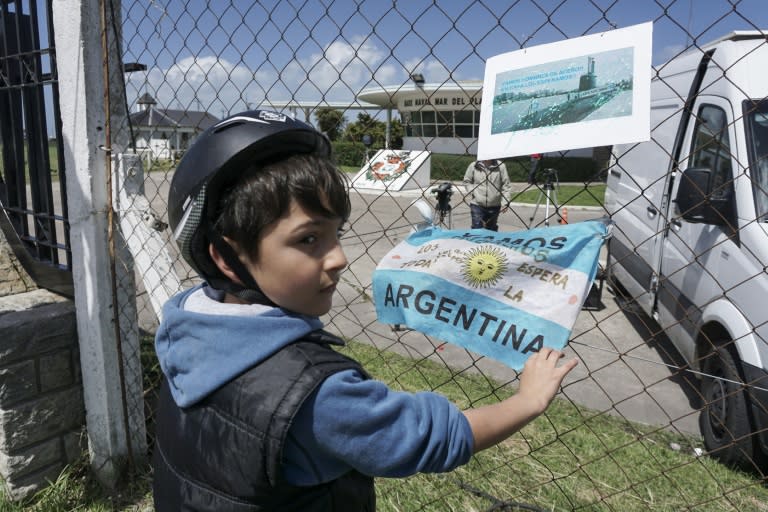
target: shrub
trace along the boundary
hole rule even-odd
[[[561,157],[543,157],[538,168],[541,169],[552,168],[557,170],[558,177],[560,182],[567,182],[580,183],[600,181],[604,181],[604,177],[600,171],[597,163],[593,158],[585,157]],[[526,180],[527,176],[529,167],[526,167]]]
[[[558,179],[562,182],[575,182],[582,183],[587,182],[600,181],[598,167],[594,159],[585,157],[543,157],[539,164],[539,169],[552,168],[558,170]],[[433,180],[461,181],[464,175],[467,168],[476,158],[471,155],[459,155],[431,154],[431,176]],[[511,182],[527,182],[530,166],[530,160],[528,156],[504,159]]]
[[[333,149],[333,154],[337,165],[344,166],[361,167],[366,154],[366,148],[361,142],[344,142],[338,141],[332,143]]]
[[[461,155],[439,154],[433,153],[431,156],[431,179],[438,181],[461,181],[467,168],[476,158],[471,155]]]

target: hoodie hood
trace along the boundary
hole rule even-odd
[[[185,301],[195,293],[205,293],[204,285],[200,285],[171,298],[163,307],[163,319],[158,329],[155,340],[155,349],[163,372],[169,382],[171,393],[178,407],[186,407],[194,404],[245,371],[266,359],[287,345],[322,327],[319,318],[293,314],[276,307],[255,306],[252,314],[242,315],[243,306],[235,305],[233,309],[240,308],[236,315],[221,314],[222,307],[216,314],[211,314],[185,310]]]

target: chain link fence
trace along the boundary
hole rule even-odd
[[[166,198],[174,167],[197,134],[225,115],[258,107],[284,111],[311,122],[332,137],[337,161],[352,177],[374,151],[385,147],[432,151],[430,183],[405,192],[351,190],[353,212],[342,243],[350,261],[325,326],[351,342],[346,350],[377,377],[397,389],[438,391],[465,408],[498,401],[515,391],[518,375],[500,364],[419,333],[377,322],[372,301],[371,275],[379,260],[422,220],[412,203],[419,197],[434,205],[436,184],[453,182],[449,223],[458,228],[470,227],[469,199],[460,181],[476,146],[479,98],[485,59],[500,53],[649,21],[654,23],[654,79],[666,83],[664,63],[692,51],[698,61],[708,52],[705,44],[735,29],[760,31],[761,2],[664,0],[467,2],[282,1],[277,2],[122,0],[122,36],[130,121],[130,144],[143,162],[147,222],[164,242],[145,257],[166,253],[184,288],[197,282],[194,274],[178,256],[167,229]],[[573,222],[613,215],[616,243],[603,253],[598,291],[580,315],[567,350],[581,361],[546,414],[504,443],[477,455],[468,465],[452,473],[377,482],[379,510],[768,510],[762,444],[768,439],[764,392],[768,384],[761,362],[768,354],[764,311],[742,310],[740,332],[728,331],[722,318],[680,293],[650,305],[676,314],[648,316],[651,293],[641,287],[632,266],[670,226],[664,222],[639,239],[629,213],[651,207],[654,190],[670,188],[668,167],[654,182],[641,174],[642,145],[545,154],[539,169],[556,169],[556,181],[529,180],[529,157],[505,161],[515,184],[512,208],[500,216],[500,230],[514,231],[551,222]],[[654,129],[652,143],[663,158],[719,171],[715,187],[723,198],[746,186],[758,204],[765,204],[765,175],[758,179],[760,131],[768,126],[764,98],[742,93],[731,110],[714,100],[718,110],[685,103],[689,87],[674,97],[667,118],[675,121],[689,112],[698,137],[678,154]],[[765,230],[765,213],[740,206],[738,212],[719,211],[725,222],[692,224],[716,245],[686,240],[680,233],[675,271],[646,275],[656,290],[681,289],[692,280],[719,288],[709,299],[710,303],[748,293],[743,303],[760,303],[759,286],[745,287],[743,283],[765,280],[766,234],[757,248],[753,231]],[[162,284],[137,278],[144,390],[131,407],[144,407],[152,447],[155,390],[161,377],[151,345],[158,318],[150,300]],[[397,94],[420,90],[452,91],[468,100],[454,109],[398,109]],[[746,265],[736,252],[747,253],[755,272],[738,280],[723,277],[725,266]],[[620,178],[635,191],[631,198],[606,195],[606,183]],[[711,90],[731,78],[724,70],[704,83]],[[679,350],[674,341],[692,335],[692,351]],[[696,160],[705,147],[721,166]],[[133,267],[132,256],[120,251],[117,264]]]

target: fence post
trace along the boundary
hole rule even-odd
[[[141,392],[141,369],[138,350],[138,334],[133,268],[116,262],[121,248],[117,239],[110,252],[110,231],[119,237],[119,229],[110,230],[110,152],[120,152],[116,136],[126,119],[119,34],[112,32],[121,22],[112,23],[111,15],[120,16],[120,0],[115,0],[104,6],[100,0],[59,0],[52,5],[57,60],[67,191],[73,262],[74,291],[91,466],[103,485],[115,486],[126,463],[144,455],[146,444],[143,408],[129,410],[125,399],[137,388]],[[110,72],[108,81],[104,76],[107,63]],[[104,34],[109,52],[103,52]],[[101,23],[105,14],[107,23]]]
[[[160,233],[168,227],[153,211],[144,193],[144,176],[141,156],[134,154],[122,154],[117,156],[115,203],[121,230],[135,264],[138,274],[142,280],[151,305],[157,317],[158,321],[162,321],[162,307],[168,299],[183,289],[181,282],[173,266],[173,262],[166,248],[168,242]]]

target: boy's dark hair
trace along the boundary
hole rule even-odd
[[[255,165],[246,170],[235,184],[224,192],[219,202],[213,228],[223,236],[232,240],[249,255],[256,255],[262,231],[287,213],[292,200],[296,201],[308,210],[329,218],[337,217],[344,221],[348,219],[351,209],[346,179],[329,157],[311,154],[299,154],[264,165]]]

